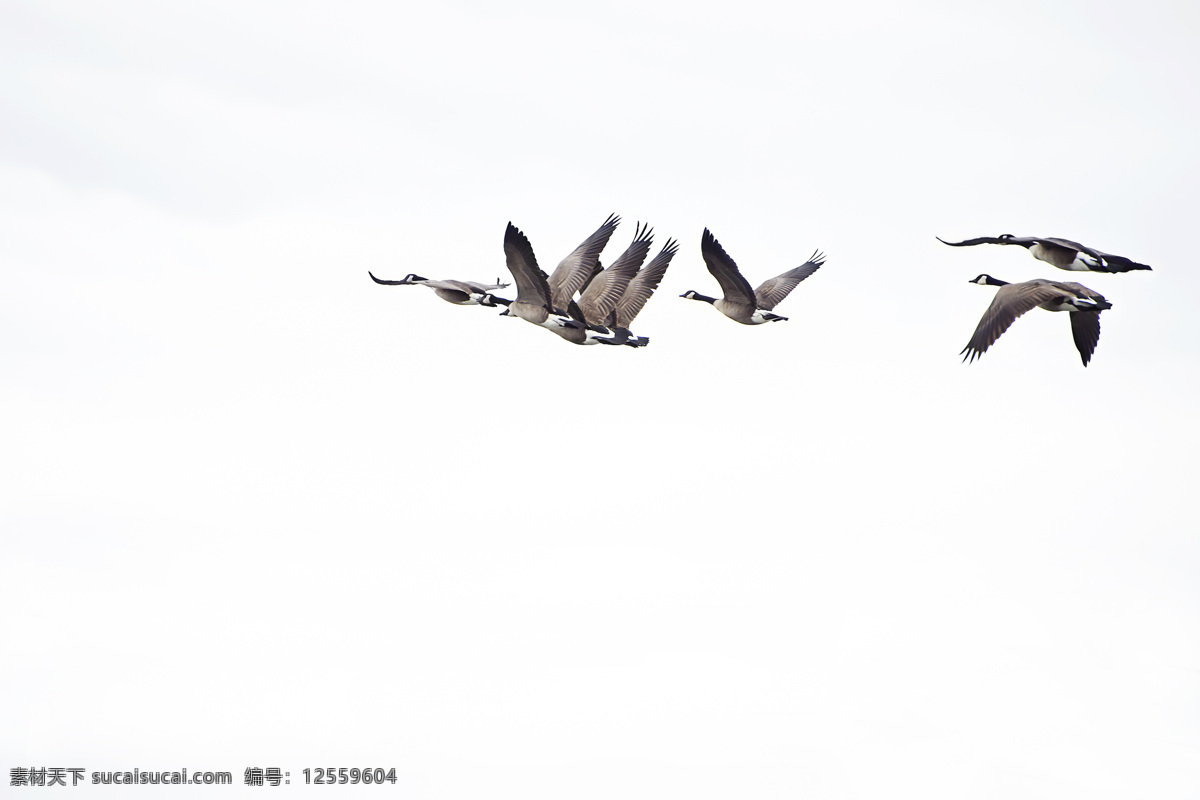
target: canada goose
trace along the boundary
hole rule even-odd
[[[946,245],[957,247],[984,244],[1019,245],[1027,248],[1035,258],[1067,271],[1086,271],[1106,273],[1118,273],[1136,270],[1151,270],[1149,266],[1135,262],[1125,257],[1104,253],[1069,240],[1059,238],[1017,237],[1010,234],[1005,234],[998,237],[982,237],[956,242],[950,242],[934,237]]]
[[[536,325],[547,328],[573,344],[606,344],[617,345],[625,343],[620,337],[610,337],[607,329],[597,326],[590,326],[580,319],[573,319],[551,304],[552,291],[546,275],[540,268],[527,237],[510,222],[505,232],[504,247],[508,267],[516,282],[518,293],[514,301],[487,294],[481,298],[481,304],[489,306],[502,305],[507,306],[500,316],[514,316]]]
[[[378,278],[369,271],[368,273],[372,280],[381,285],[421,285],[434,290],[437,296],[448,302],[459,305],[477,305],[485,294],[493,290],[507,287],[509,284],[498,281],[492,286],[469,281],[447,280],[429,280],[412,273],[399,280],[386,280]]]
[[[1082,359],[1083,365],[1087,366],[1096,347],[1100,333],[1099,313],[1112,307],[1102,295],[1077,283],[1037,279],[1015,284],[1011,284],[982,273],[969,283],[1000,287],[990,305],[983,315],[967,346],[961,352],[966,362],[980,357],[1011,325],[1019,316],[1036,307],[1052,311],[1069,311],[1073,338]]]
[[[635,277],[652,244],[652,232],[648,225],[639,225],[635,230],[634,240],[624,252],[605,269],[598,261],[581,290],[577,305],[584,320],[589,324],[612,328],[614,324],[615,309],[624,296],[631,282]],[[633,337],[627,328],[622,332],[632,346],[640,346],[648,343],[648,337]]]
[[[633,346],[649,342],[648,337],[634,336],[629,329],[635,319],[659,285],[672,259],[678,251],[679,243],[671,237],[650,263],[641,268],[628,285],[616,306],[607,316],[600,320],[600,324],[610,328],[618,335],[628,333],[629,337],[628,343]]]
[[[705,229],[702,236],[701,251],[709,271],[717,280],[724,294],[723,298],[717,299],[689,290],[680,297],[708,302],[728,317],[742,324],[753,325],[788,319],[770,312],[802,281],[822,266],[825,256],[816,250],[805,264],[769,279],[752,291],[748,282],[740,273],[735,262],[727,254],[709,230]]]

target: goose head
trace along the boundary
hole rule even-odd
[[[987,274],[981,274],[968,282],[980,285],[1003,286],[1008,285],[1008,283],[995,278]]]
[[[713,303],[716,299],[701,294],[692,290],[688,290],[679,296],[683,298]]]

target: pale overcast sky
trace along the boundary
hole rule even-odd
[[[1200,532],[1196,519],[1200,339],[1189,302],[1200,294],[1193,240],[1200,175],[1200,7],[1179,2],[840,3],[785,8],[778,3],[0,2],[1,527],[0,768],[18,768],[231,771],[237,789],[183,789],[199,797],[304,794],[305,767],[395,767],[396,784],[357,792],[425,800],[480,798],[1195,798],[1200,791]],[[420,287],[379,287],[367,277],[505,278],[502,234],[512,220],[549,270],[613,212],[624,218],[603,258],[611,261],[643,220],[682,248],[636,326],[648,348],[580,348],[488,309],[450,306]],[[1078,279],[1112,301],[1092,364],[1082,367],[1064,314],[1028,313],[973,365],[958,357],[995,290],[967,283],[983,271],[1005,280]],[[823,250],[828,263],[777,308],[790,321],[746,328],[679,294],[718,291],[699,254],[708,226],[755,285]],[[1061,273],[1016,247],[945,248],[937,240],[1006,234],[1066,237],[1152,265],[1154,271],[1109,275]],[[288,770],[288,788],[243,786],[246,767]],[[123,797],[158,790],[88,786],[80,796]]]

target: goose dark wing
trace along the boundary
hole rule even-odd
[[[1069,313],[1074,343],[1081,356],[1083,365],[1087,367],[1097,345],[1100,334],[1099,311],[1076,311]]]
[[[752,305],[756,302],[755,295],[748,281],[743,277],[734,261],[728,255],[707,228],[703,232],[701,246],[702,256],[710,273],[717,279],[726,300]]]
[[[644,261],[652,243],[652,233],[648,225],[639,225],[635,230],[635,238],[626,250],[611,265],[589,280],[579,299],[579,306],[589,323],[601,324],[621,299],[631,281]]]
[[[1017,244],[1028,247],[1039,240],[1029,237],[1016,237],[1006,234],[998,237],[981,237],[965,240],[958,242],[951,242],[935,237],[944,244],[955,247],[968,246],[973,246],[981,244],[999,244],[1004,245],[1013,244]]]
[[[546,275],[539,267],[527,237],[510,222],[505,232],[504,247],[508,267],[514,278],[517,288],[518,301],[543,306],[549,303],[550,293]]]
[[[806,263],[800,266],[767,280],[754,291],[758,309],[771,310],[780,302],[802,281],[819,269],[824,264],[824,255],[819,251],[815,251]]]
[[[1091,249],[1091,253],[1095,253],[1110,272],[1115,272],[1117,273],[1138,270],[1150,270],[1153,268],[1148,265],[1136,262],[1126,257],[1114,255]]]
[[[661,281],[671,261],[678,249],[678,242],[670,238],[660,251],[646,266],[642,268],[630,283],[614,311],[616,327],[629,328],[634,318],[638,315]]]
[[[409,281],[403,280],[391,280],[381,279],[373,275],[373,273],[369,271],[368,273],[372,280],[378,284],[385,285],[412,285]]]
[[[960,353],[964,354],[964,361],[972,361],[979,357],[1004,333],[1018,317],[1041,304],[1065,293],[1065,289],[1057,288],[1052,282],[1038,280],[1015,284],[1009,284],[999,288],[992,302],[981,318],[970,340]]]
[[[602,225],[570,254],[560,262],[548,280],[551,291],[550,301],[553,308],[564,309],[586,282],[596,266],[601,252],[621,220],[617,215],[611,214]]]

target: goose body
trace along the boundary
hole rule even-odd
[[[982,237],[956,242],[950,242],[937,238],[944,244],[957,247],[985,244],[1016,245],[1026,247],[1033,257],[1062,270],[1116,273],[1140,270],[1151,270],[1149,266],[1135,262],[1125,257],[1109,254],[1066,239],[1047,237],[1015,237],[1008,233],[997,237]]]
[[[1099,313],[1112,307],[1102,295],[1076,282],[1061,282],[1038,279],[1011,284],[982,273],[970,282],[975,284],[999,287],[992,302],[982,317],[966,347],[961,351],[965,361],[972,362],[983,354],[1011,325],[1019,317],[1033,308],[1070,312],[1073,339],[1085,368],[1091,359],[1100,335]]]
[[[430,280],[411,273],[400,280],[387,280],[378,278],[369,271],[369,275],[374,282],[383,285],[420,285],[432,289],[438,297],[448,302],[459,305],[479,305],[482,297],[490,291],[507,287],[510,284],[498,282],[490,285],[468,281],[450,280]]]
[[[773,313],[773,309],[800,283],[823,265],[825,256],[816,250],[805,264],[769,279],[753,290],[738,268],[709,230],[704,229],[700,248],[708,270],[718,281],[724,296],[720,298],[709,297],[690,290],[680,296],[684,298],[708,302],[726,316],[741,324],[755,325],[788,319]]]

